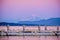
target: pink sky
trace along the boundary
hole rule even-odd
[[[8,20],[17,21],[19,20],[17,19],[22,20],[28,20],[26,19],[30,20],[32,18],[32,14],[33,16],[34,14],[39,17],[42,18],[51,18],[60,17],[59,13],[60,15],[60,10],[59,12],[60,8],[59,10],[60,6],[59,8],[60,4],[59,6],[60,2],[59,0],[0,0],[3,2],[0,3],[1,5],[1,7],[0,7],[2,11],[1,13],[1,17],[0,18],[4,21],[8,21],[6,20],[10,21]],[[24,18],[23,19],[23,17],[24,17]]]

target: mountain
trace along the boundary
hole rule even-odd
[[[42,23],[42,19],[40,22],[45,25],[50,25],[50,26],[54,25],[52,26],[60,25],[60,18],[50,18],[52,19],[44,20]]]
[[[58,26],[56,25],[60,26],[60,18],[51,18],[49,19],[37,21],[19,21],[19,23],[10,23],[4,22],[0,22],[0,26],[3,25],[3,26],[7,25],[14,26],[20,26],[24,25],[29,26],[34,26],[38,25],[43,26]]]

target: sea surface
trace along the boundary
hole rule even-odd
[[[1,35],[0,40],[60,40],[60,36],[2,36]]]

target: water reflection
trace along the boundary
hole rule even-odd
[[[2,36],[1,35],[0,40],[60,40],[60,36]]]

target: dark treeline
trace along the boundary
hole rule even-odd
[[[19,23],[12,23],[4,22],[0,22],[0,26],[8,26],[6,25],[13,26],[24,26],[22,25],[29,26],[58,26],[56,25],[60,26],[60,18],[52,18],[50,19],[37,21],[19,21]]]

